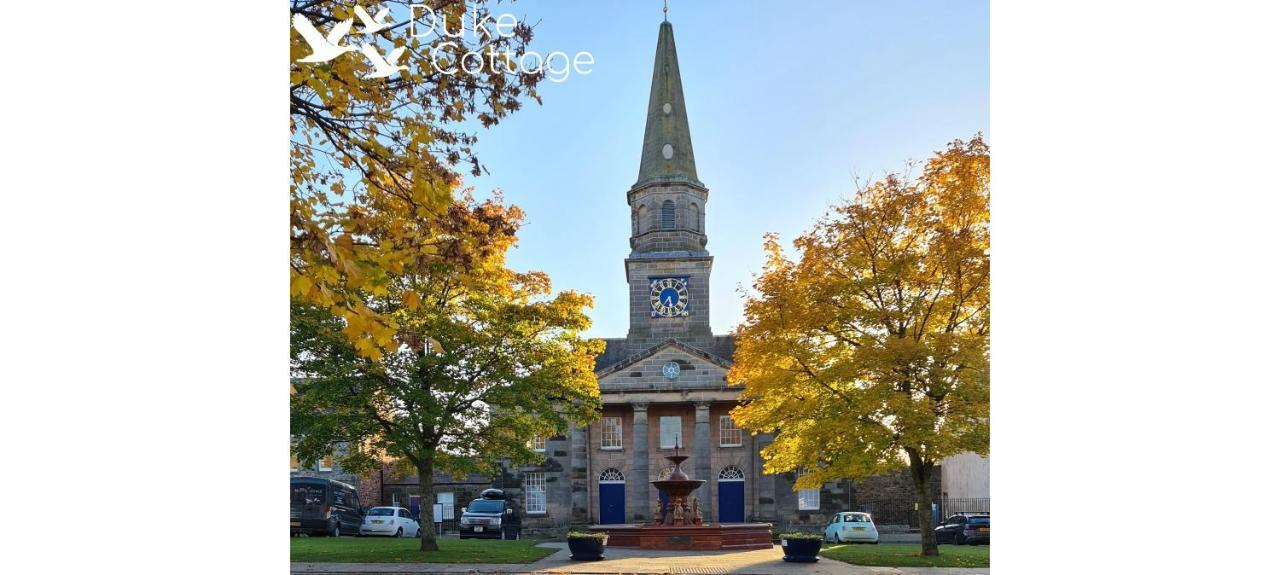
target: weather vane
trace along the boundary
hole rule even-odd
[[[664,22],[667,21],[667,13],[668,11],[667,0],[664,0],[663,10],[664,16]]]

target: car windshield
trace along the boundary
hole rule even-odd
[[[969,524],[988,525],[990,524],[990,520],[989,516],[979,516],[975,517],[969,517],[967,523]]]
[[[871,520],[870,516],[864,513],[847,513],[844,517],[844,522],[870,522]]]
[[[395,510],[391,508],[380,507],[369,510],[368,515],[371,516],[395,516]]]
[[[323,486],[306,484],[295,484],[291,486],[291,505],[324,505],[325,490]]]
[[[502,501],[494,500],[473,500],[466,511],[476,513],[501,513],[503,509],[503,505]]]

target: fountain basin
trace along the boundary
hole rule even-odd
[[[770,523],[714,523],[701,525],[673,526],[618,524],[610,525],[606,524],[592,525],[589,529],[594,532],[603,532],[609,535],[608,543],[609,547],[679,550],[723,550],[768,549],[773,547]]]

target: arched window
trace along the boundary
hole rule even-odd
[[[625,483],[625,477],[621,471],[615,468],[607,468],[600,473],[599,478],[599,483]]]
[[[737,466],[730,465],[721,470],[718,476],[718,481],[743,481],[745,478],[744,474]]]
[[[663,202],[661,209],[661,229],[665,230],[674,229],[675,227],[675,205],[670,199]]]
[[[699,212],[699,206],[695,203],[691,203],[690,208],[691,218],[691,223],[690,227],[696,231],[701,232],[701,222]]]
[[[650,229],[651,225],[648,218],[647,206],[642,204],[639,207],[637,211],[637,232],[638,234],[647,232]]]

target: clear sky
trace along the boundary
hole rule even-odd
[[[699,178],[711,189],[706,209],[707,248],[715,258],[711,280],[711,322],[714,333],[727,333],[743,319],[739,287],[748,287],[763,261],[761,241],[765,232],[778,232],[788,242],[809,227],[832,203],[852,195],[855,176],[866,179],[901,170],[908,159],[924,160],[951,140],[989,132],[989,12],[982,0],[836,1],[783,3],[745,0],[671,0],[669,18],[673,23]],[[626,191],[636,181],[658,27],[662,19],[661,0],[524,0],[496,5],[494,13],[509,12],[537,23],[532,48],[542,53],[590,51],[596,59],[592,74],[539,85],[544,104],[531,103],[493,128],[481,131],[476,152],[491,173],[468,181],[480,196],[496,187],[528,217],[509,263],[514,268],[548,271],[556,289],[575,289],[596,296],[591,337],[625,337],[629,315],[623,261],[629,252],[630,227]]]

